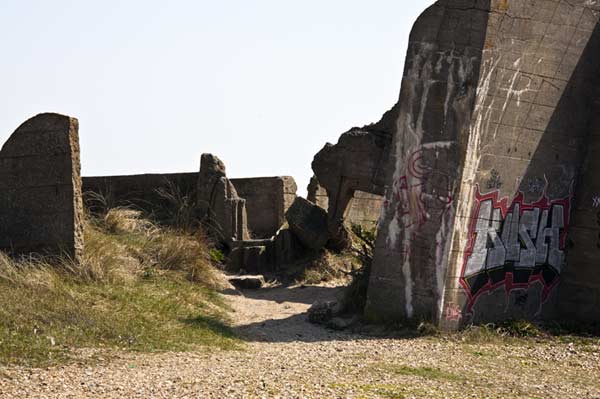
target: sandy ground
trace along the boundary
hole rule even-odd
[[[469,344],[459,340],[430,337],[411,339],[384,338],[332,331],[307,323],[305,313],[315,300],[334,299],[340,290],[334,287],[293,287],[247,291],[242,295],[227,295],[234,309],[234,328],[247,342],[244,349],[237,351],[206,351],[191,353],[140,354],[124,352],[95,360],[44,369],[13,367],[0,369],[0,396],[4,398],[297,398],[505,398],[513,397],[544,398],[600,398],[600,347],[596,345],[544,340],[538,341],[520,341],[510,344],[488,343]]]

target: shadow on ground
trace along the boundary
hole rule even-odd
[[[233,331],[243,339],[250,342],[317,342],[378,339],[383,337],[414,338],[417,334],[398,331],[392,331],[384,326],[364,325],[340,331],[328,328],[324,326],[313,324],[308,321],[308,310],[312,304],[318,301],[336,301],[341,299],[344,287],[338,286],[294,286],[286,287],[279,286],[257,290],[247,290],[225,293],[233,308]]]

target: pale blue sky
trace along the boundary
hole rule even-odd
[[[26,119],[40,112],[58,112],[79,118],[83,176],[186,171],[197,171],[201,152],[212,152],[225,161],[230,177],[294,175],[303,194],[311,174],[310,164],[314,155],[327,141],[335,143],[340,134],[352,127],[376,122],[398,97],[409,31],[414,20],[433,1],[427,0],[301,0],[144,1],[4,0],[0,8],[0,34],[2,38],[2,60],[0,64],[0,139],[2,143]]]

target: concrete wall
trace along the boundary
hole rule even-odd
[[[78,119],[56,114],[40,114],[23,123],[9,138],[0,151],[0,228],[0,250],[16,254],[26,254],[35,253],[54,256],[67,255],[76,261],[80,259],[83,249],[83,209],[82,205],[78,133]]]
[[[110,206],[133,205],[153,213],[159,217],[165,214],[169,207],[169,201],[159,194],[156,190],[177,191],[195,200],[198,173],[175,173],[173,174],[153,174],[122,176],[96,177],[83,177],[83,184],[84,192],[91,192],[102,193],[108,200]],[[262,178],[230,179],[236,189],[239,196],[245,199],[248,218],[248,226],[252,233],[254,238],[266,238],[274,235],[284,221],[285,212],[296,197],[296,185],[292,177],[266,177]],[[87,194],[86,203],[91,207],[97,206],[92,198]]]
[[[568,234],[566,241],[567,251],[567,264],[561,275],[561,281],[558,287],[560,317],[566,317],[586,321],[600,321],[600,274],[598,270],[600,255],[600,180],[597,175],[600,170],[600,115],[600,82],[596,81],[600,77],[596,71],[596,79],[591,86],[592,90],[588,98],[591,117],[589,124],[588,138],[585,142],[587,153],[586,159],[578,179],[575,199],[572,204],[572,210]],[[590,41],[586,54],[587,60],[594,61],[589,52],[596,58],[600,52],[600,45],[593,44],[598,42],[598,26],[596,26],[594,41]]]
[[[451,0],[438,2],[421,16],[412,30],[400,98],[400,109],[386,197],[369,290],[368,313],[375,317],[435,319],[445,328],[456,328],[466,324],[517,318],[571,317],[597,305],[600,284],[592,265],[597,257],[598,226],[594,209],[597,182],[593,182],[594,156],[590,155],[583,175],[577,178],[587,149],[595,149],[593,88],[599,72],[598,17],[600,6],[588,1],[481,1]],[[600,319],[597,309],[587,317]]]
[[[153,174],[95,177],[83,177],[83,189],[86,206],[93,211],[100,211],[106,208],[112,208],[118,206],[133,206],[152,214],[159,220],[165,219],[173,206],[169,200],[159,193],[161,191],[167,193],[177,193],[181,196],[187,196],[194,202],[198,173],[174,173],[172,174]],[[100,194],[102,201],[95,196],[90,193]]]
[[[346,211],[344,216],[345,222],[362,225],[364,228],[371,229],[376,228],[379,218],[383,201],[383,197],[379,195],[356,190],[355,191]],[[327,193],[325,189],[316,183],[316,187],[312,182],[308,189],[308,195],[307,199],[327,211],[329,205],[329,201]]]
[[[246,199],[246,206],[248,217],[248,225],[254,238],[268,238],[274,235],[277,230],[285,223],[285,213],[296,198],[297,187],[293,177],[266,177],[264,178],[255,178],[231,179],[240,197]]]

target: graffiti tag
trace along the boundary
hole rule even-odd
[[[406,162],[407,173],[399,177],[393,184],[393,202],[396,206],[396,213],[399,217],[404,228],[415,227],[419,230],[430,218],[429,209],[438,209],[442,211],[441,218],[451,205],[453,200],[450,194],[450,173],[441,170],[425,161],[428,150],[439,155],[439,149],[451,148],[452,142],[436,142],[424,144],[411,153]],[[432,193],[426,192],[426,184],[431,181],[434,188]],[[388,207],[390,202],[385,202]]]
[[[569,222],[570,198],[551,200],[544,195],[541,199],[533,203],[526,203],[521,192],[509,203],[508,198],[498,199],[498,191],[482,195],[477,187],[474,215],[469,232],[470,241],[466,250],[461,276],[461,284],[465,289],[469,297],[469,304],[467,308],[470,312],[479,296],[500,286],[505,285],[507,293],[514,289],[527,287],[536,281],[543,284],[542,301],[546,300],[550,292],[557,283],[565,258],[564,250],[567,229]]]
[[[445,311],[445,316],[446,320],[451,321],[460,321],[462,318],[462,310],[456,304],[452,303],[448,303],[448,304]]]

